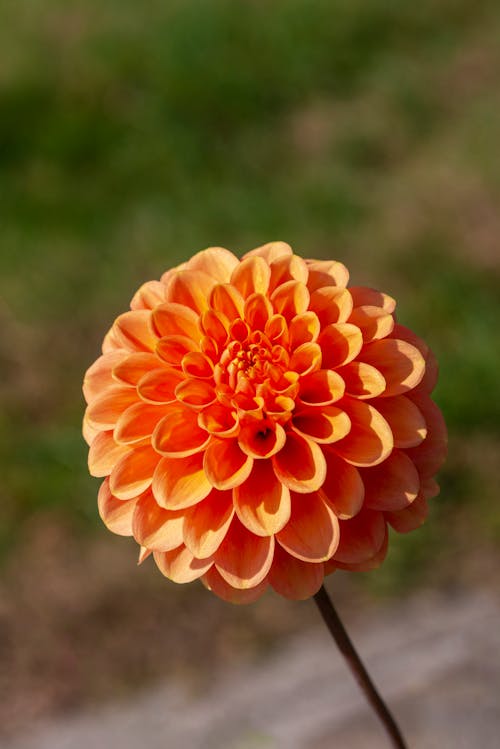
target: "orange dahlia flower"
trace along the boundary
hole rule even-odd
[[[424,341],[394,320],[395,300],[368,287],[348,287],[348,270],[339,262],[301,259],[283,242],[274,242],[248,252],[241,261],[225,248],[210,248],[140,288],[131,301],[131,309],[118,317],[105,337],[101,355],[86,373],[83,390],[88,403],[83,430],[89,445],[89,468],[93,476],[105,477],[98,496],[99,513],[110,531],[133,536],[141,548],[140,560],[152,553],[161,573],[179,584],[199,578],[218,596],[238,603],[256,600],[269,585],[286,598],[301,599],[317,593],[325,576],[336,569],[365,570],[378,566],[386,555],[389,527],[407,533],[425,521],[428,500],[439,492],[433,477],[446,453],[446,431],[440,412],[430,397],[437,375],[436,361]]]

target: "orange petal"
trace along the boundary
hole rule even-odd
[[[269,571],[272,561],[275,544],[273,536],[265,537],[259,537],[247,530],[235,515],[223,541],[214,555],[214,559],[217,569],[225,581],[233,587],[240,589],[253,588],[263,581]]]
[[[282,315],[287,320],[291,320],[297,315],[305,313],[308,309],[310,298],[309,292],[306,285],[298,281],[288,281],[275,289],[271,296],[271,301],[273,305],[275,312]]]
[[[346,411],[351,420],[351,429],[348,435],[342,440],[334,444],[333,448],[338,455],[354,465],[359,466],[370,466],[379,464],[389,456],[393,448],[393,437],[388,423],[374,407],[367,403],[346,396],[339,405],[342,409]]]
[[[184,356],[188,353],[199,350],[198,344],[186,336],[176,335],[171,335],[159,339],[156,348],[156,352],[158,356],[170,365],[180,366]]]
[[[116,464],[130,448],[116,443],[114,439],[112,431],[107,431],[98,433],[91,443],[89,451],[88,460],[89,471],[92,476],[101,477],[109,475]]]
[[[266,324],[264,331],[270,342],[278,345],[287,346],[289,337],[287,322],[283,316],[279,314],[273,314]]]
[[[130,499],[129,501],[123,501],[113,496],[109,488],[108,478],[101,485],[98,494],[98,506],[99,514],[104,523],[109,530],[116,534],[124,536],[132,536],[132,522],[136,504],[137,498]]]
[[[243,317],[244,307],[244,299],[237,289],[233,285],[229,284],[217,284],[213,289],[210,296],[210,306],[216,311],[220,312],[230,321]]]
[[[90,446],[101,430],[90,423],[86,415],[85,414],[82,423],[82,434],[86,442]]]
[[[426,422],[427,428],[427,436],[421,444],[405,451],[415,464],[421,476],[425,478],[433,476],[441,467],[447,455],[447,446],[448,442],[446,425],[440,410],[432,400],[426,395],[418,396],[412,394],[412,400],[414,399]]]
[[[394,397],[382,398],[377,401],[377,409],[387,421],[393,434],[394,440],[394,446],[398,448],[404,448],[413,447],[419,444],[426,438],[427,431],[426,423],[424,417],[414,402],[404,395]]]
[[[220,490],[230,489],[244,482],[249,475],[253,464],[253,459],[241,450],[236,439],[221,439],[213,438],[212,442],[205,451],[204,466],[207,478],[211,485]]]
[[[214,368],[213,363],[207,356],[200,352],[192,351],[185,355],[182,360],[182,368],[185,373],[190,376],[203,379],[208,379],[213,377],[213,372]]]
[[[266,579],[253,588],[243,590],[234,588],[225,581],[217,570],[214,565],[203,577],[202,581],[206,588],[225,601],[235,604],[247,604],[255,602],[269,587]]]
[[[185,375],[180,371],[171,367],[164,366],[151,371],[139,380],[137,387],[137,391],[141,399],[146,402],[155,403],[167,403],[176,399],[176,389],[181,382],[185,380]]]
[[[349,323],[356,325],[362,332],[364,342],[366,343],[384,338],[390,334],[394,327],[394,319],[392,315],[379,307],[368,305],[359,306],[355,306],[349,318]]]
[[[175,458],[185,457],[198,452],[206,446],[210,438],[207,432],[198,426],[197,413],[179,403],[174,402],[162,408],[161,420],[157,424],[152,437],[152,445],[157,452],[163,455]]]
[[[118,419],[125,409],[138,401],[137,394],[135,388],[124,386],[116,385],[106,389],[101,396],[94,399],[88,407],[86,411],[86,416],[92,425],[108,430],[114,428]]]
[[[212,489],[203,469],[203,453],[197,453],[193,455],[181,458],[163,457],[158,464],[154,474],[152,488],[154,496],[159,505],[166,509],[177,510],[192,506],[206,497]]]
[[[323,583],[324,575],[324,563],[308,563],[291,556],[280,546],[276,545],[273,563],[268,576],[269,582],[276,592],[288,599],[295,600],[304,600],[316,594]]]
[[[250,295],[245,302],[244,313],[244,317],[251,330],[264,330],[267,322],[272,314],[272,305],[264,294],[255,293]]]
[[[153,474],[160,458],[157,453],[149,446],[144,446],[132,450],[125,455],[115,466],[110,476],[110,489],[115,496],[122,500],[126,500],[137,496],[144,492],[151,485]]]
[[[127,356],[120,361],[113,369],[113,377],[122,383],[135,386],[147,373],[163,365],[163,363],[154,353],[135,353]]]
[[[271,274],[269,266],[265,260],[258,256],[252,256],[241,261],[234,269],[231,278],[231,283],[240,293],[245,299],[253,293],[266,294],[268,290]]]
[[[175,395],[178,401],[194,409],[203,408],[213,403],[216,398],[215,390],[213,384],[205,380],[199,380],[195,378],[188,378],[178,384],[175,390]]]
[[[292,350],[306,343],[316,342],[320,333],[321,326],[317,316],[313,311],[308,311],[300,315],[295,316],[290,322],[289,329],[290,347]]]
[[[203,271],[193,270],[182,270],[174,273],[168,280],[166,287],[166,302],[174,302],[189,307],[199,314],[208,308],[208,299],[213,288],[216,282],[212,277]]]
[[[233,490],[234,503],[237,514],[240,520],[247,529],[258,536],[268,536],[279,532],[286,524],[290,517],[290,491],[276,478],[271,461],[267,460],[256,460],[251,473],[244,483]]]
[[[139,402],[127,408],[121,415],[117,421],[114,432],[114,438],[118,443],[125,444],[130,444],[139,442],[152,435],[158,423],[166,413],[165,406],[159,404],[155,405]]]
[[[204,333],[216,343],[217,347],[221,350],[225,345],[228,337],[229,321],[224,314],[213,309],[209,309],[204,312],[201,318],[201,326]]]
[[[307,285],[309,272],[307,264],[302,258],[294,254],[290,255],[286,254],[276,258],[270,263],[271,274],[270,291],[274,290],[277,286],[292,280],[299,281]]]
[[[112,375],[113,369],[129,354],[125,350],[122,349],[109,352],[99,357],[86,372],[84,377],[83,388],[84,397],[88,403],[103,395],[105,390],[110,387],[115,387],[117,384]]]
[[[355,307],[365,306],[366,305],[380,308],[388,313],[392,313],[395,309],[396,305],[396,301],[388,295],[372,288],[366,287],[356,286],[349,288]]]
[[[337,323],[345,323],[348,319],[352,312],[353,306],[352,297],[347,289],[341,289],[335,286],[326,286],[317,289],[311,294],[310,303],[310,307],[317,315],[322,326]]]
[[[204,408],[202,412],[198,414],[198,422],[201,427],[211,434],[221,437],[231,437],[236,435],[239,430],[239,421],[235,411],[218,402]]]
[[[189,583],[201,577],[209,570],[213,563],[212,559],[197,559],[192,554],[183,544],[176,549],[166,552],[154,551],[154,557],[155,561],[161,573],[169,579],[177,583]]]
[[[359,564],[372,558],[383,546],[386,536],[386,524],[382,513],[374,510],[363,508],[354,518],[340,521],[340,540],[338,548],[334,556],[335,561],[347,564]]]
[[[301,345],[294,351],[290,360],[290,369],[302,376],[307,375],[317,370],[321,367],[322,353],[320,346],[316,343],[312,342],[308,342]]]
[[[153,323],[160,337],[176,335],[184,336],[196,340],[200,337],[199,316],[191,307],[172,302],[168,302],[159,306],[154,310],[152,315]]]
[[[103,341],[102,346],[102,353],[104,354],[112,352],[119,349],[123,348],[123,344],[121,338],[117,334],[113,326],[106,334]]]
[[[184,542],[189,550],[198,558],[207,558],[214,554],[224,539],[234,514],[232,495],[231,491],[222,492],[214,488],[209,495],[191,509],[184,511],[185,517],[183,532]]]
[[[370,571],[379,567],[386,557],[388,549],[389,534],[387,528],[386,528],[384,541],[378,551],[373,556],[368,559],[358,563],[345,563],[334,561],[335,566],[340,569],[363,572]]]
[[[323,499],[319,493],[315,492],[307,495],[291,493],[291,516],[289,522],[277,535],[278,542],[288,553],[297,558],[307,562],[321,562],[330,558],[336,551],[339,541],[339,522],[333,511]]]
[[[325,481],[320,491],[324,500],[330,505],[337,516],[343,520],[355,516],[361,509],[364,499],[364,486],[358,469],[343,460],[330,450],[325,450],[325,456],[327,464],[327,473]]]
[[[332,443],[344,438],[349,432],[351,427],[351,423],[347,414],[340,409],[333,406],[326,406],[320,409],[310,409],[293,414],[293,424],[295,429],[303,435],[321,444],[325,444]]]
[[[131,310],[151,310],[160,304],[165,300],[165,285],[159,281],[153,280],[143,284],[135,294],[130,304]]]
[[[229,282],[232,273],[235,267],[239,264],[239,260],[233,253],[226,249],[221,247],[210,247],[197,253],[189,260],[187,265],[189,270],[196,270],[204,272],[213,278],[218,282],[223,283]]]
[[[322,349],[323,365],[326,368],[335,368],[346,364],[356,358],[362,348],[363,342],[363,338],[360,329],[353,325],[348,323],[335,323],[326,326],[322,331],[318,342]]]
[[[137,502],[133,518],[133,535],[138,543],[150,550],[157,551],[169,551],[178,548],[183,542],[184,510],[170,511],[160,507],[149,490]]]
[[[353,361],[337,370],[338,374],[341,376],[345,383],[345,393],[359,399],[369,399],[380,395],[385,392],[386,382],[382,374],[374,367],[363,362]]]
[[[272,457],[275,472],[279,480],[283,482],[290,490],[302,493],[310,493],[320,488],[324,481],[326,474],[326,462],[321,448],[314,442],[294,432],[288,432],[285,445],[281,451]]]
[[[292,255],[292,249],[289,244],[279,241],[275,241],[256,248],[248,252],[243,256],[243,260],[249,257],[257,256],[265,259],[269,264],[278,258],[288,255]]]
[[[113,326],[114,335],[124,348],[131,350],[142,351],[154,351],[158,338],[154,329],[152,321],[152,313],[148,310],[136,310],[124,313],[117,318]]]
[[[420,527],[425,521],[427,517],[429,509],[427,500],[421,492],[416,499],[406,508],[396,512],[389,512],[385,513],[385,517],[393,529],[400,533],[406,533],[414,530]]]
[[[414,388],[421,380],[425,371],[425,361],[418,349],[404,341],[386,338],[369,344],[365,346],[360,357],[363,362],[370,364],[380,371],[386,380],[387,385],[384,396],[392,396],[402,394]]]
[[[326,369],[320,369],[308,375],[301,379],[300,388],[300,400],[304,405],[323,406],[327,406],[341,399],[344,394],[345,385],[343,380],[337,373],[332,370]]]
[[[308,286],[311,292],[321,287],[333,285],[341,288],[346,287],[349,279],[349,274],[347,268],[341,262],[326,260],[321,261],[315,260],[306,260],[309,271]]]
[[[381,465],[361,470],[361,474],[365,489],[365,506],[375,510],[394,511],[400,510],[406,507],[414,501],[420,489],[420,482],[418,473],[412,461],[403,451],[395,449],[392,453]]]
[[[271,419],[247,419],[241,428],[238,437],[238,444],[245,454],[255,458],[269,458],[283,448],[286,440],[286,436],[285,431],[282,426]]]

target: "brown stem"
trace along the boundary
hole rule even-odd
[[[338,647],[345,658],[352,673],[370,704],[382,722],[391,740],[392,745],[398,749],[407,749],[407,746],[395,721],[378,692],[355,649],[323,585],[314,597],[315,601],[324,620]]]

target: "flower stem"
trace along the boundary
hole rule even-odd
[[[384,726],[391,740],[392,745],[398,749],[407,749],[407,746],[395,721],[378,692],[354,647],[323,585],[314,596],[315,601],[324,621],[346,661],[354,677],[374,710]]]

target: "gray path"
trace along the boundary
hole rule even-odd
[[[0,745],[0,749],[138,749],[347,749],[384,749],[389,744],[369,712],[325,630],[318,628],[286,643],[282,651],[258,664],[228,673],[203,694],[194,697],[167,683],[130,700],[42,727],[35,734]],[[422,597],[388,610],[367,613],[367,619],[353,628],[352,635],[378,685],[400,719],[412,749],[500,749],[500,598],[486,592],[460,598]]]

